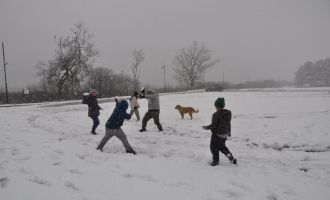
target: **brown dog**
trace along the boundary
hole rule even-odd
[[[191,119],[193,119],[193,113],[197,113],[200,111],[197,109],[195,110],[194,108],[190,107],[183,107],[179,105],[176,105],[175,109],[177,109],[181,115],[182,119],[181,117],[182,120],[184,118],[184,114],[189,113]]]

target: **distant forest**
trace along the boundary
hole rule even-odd
[[[143,49],[133,49],[132,56],[131,74],[128,74],[123,71],[117,73],[105,66],[95,67],[94,61],[99,53],[91,39],[93,35],[88,32],[84,27],[82,23],[78,23],[71,29],[72,33],[66,36],[56,38],[55,53],[52,57],[45,61],[40,61],[36,66],[38,70],[37,75],[40,80],[39,85],[29,86],[27,93],[23,95],[23,91],[15,92],[10,91],[8,102],[4,88],[0,88],[0,104],[9,103],[38,102],[81,99],[84,92],[89,92],[90,89],[97,89],[98,97],[103,98],[117,96],[127,96],[132,95],[134,91],[138,91],[141,86],[156,89],[151,85],[142,85],[140,78],[140,72],[145,56]],[[203,44],[193,42],[188,47],[180,49],[176,54],[173,60],[175,75],[174,77],[178,84],[177,86],[169,85],[165,85],[165,65],[160,68],[164,70],[164,86],[158,89],[159,92],[173,92],[198,89],[206,89],[206,91],[221,91],[231,89],[262,88],[277,88],[287,86],[310,87],[330,86],[330,58],[314,62],[307,62],[299,68],[295,75],[294,83],[283,81],[266,80],[256,81],[248,81],[244,83],[234,84],[222,81],[214,82],[205,81],[204,76],[207,70],[220,61],[216,58],[212,58],[210,49]]]
[[[325,87],[330,86],[330,58],[324,58],[326,59],[322,59],[315,62],[311,62],[311,61],[306,62],[301,66],[299,68],[295,75],[295,85],[301,87]]]

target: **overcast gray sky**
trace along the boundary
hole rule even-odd
[[[212,52],[213,59],[220,59],[219,63],[207,72],[205,78],[213,81],[222,80],[222,72],[225,72],[225,80],[235,83],[249,80],[259,80],[270,79],[292,81],[297,68],[306,61],[313,61],[330,57],[330,0],[155,0],[0,0],[0,41],[4,42],[6,55],[8,83],[10,88],[20,88],[36,82],[35,74],[37,61],[45,61],[53,57],[55,48],[54,36],[67,36],[70,32],[70,28],[79,22],[83,22],[88,31],[94,35],[93,40],[100,54],[96,61],[96,66],[102,66],[110,68],[117,72],[124,71],[129,74],[133,49],[143,49],[145,54],[145,60],[142,64],[141,76],[142,82],[159,86],[163,84],[163,73],[160,68],[164,63],[167,67],[167,82],[174,84],[172,76],[173,57],[180,49],[188,46],[194,41],[205,44]],[[3,63],[1,57],[0,87],[4,88]]]

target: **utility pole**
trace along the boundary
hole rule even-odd
[[[223,77],[222,83],[222,87],[224,87],[224,73],[223,71],[223,75],[222,79]]]
[[[164,70],[164,90],[166,90],[166,66],[164,65],[160,68]]]
[[[5,81],[6,95],[6,103],[8,104],[9,103],[8,96],[8,89],[7,84],[6,69],[6,65],[9,63],[6,63],[5,59],[4,44],[2,41],[3,58],[4,68]]]

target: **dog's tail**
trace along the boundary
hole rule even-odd
[[[194,108],[194,112],[197,113],[200,111],[197,109],[195,110]]]

